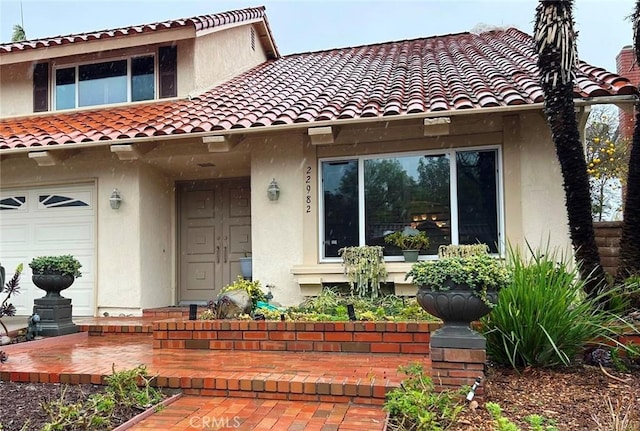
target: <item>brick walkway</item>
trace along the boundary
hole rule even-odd
[[[384,429],[386,415],[380,407],[332,403],[231,398],[185,396],[131,428],[134,431],[149,430],[183,431],[188,430],[238,430],[244,431],[257,430],[292,431],[375,431]]]
[[[149,429],[170,431],[227,429],[254,430],[266,429],[287,431],[304,430],[383,430],[385,414],[381,407],[386,392],[399,385],[402,377],[397,374],[397,366],[417,362],[430,366],[428,356],[416,354],[390,354],[227,351],[154,349],[148,319],[125,318],[100,318],[82,322],[84,330],[88,324],[109,326],[106,335],[90,336],[86,332],[3,347],[10,361],[0,366],[0,380],[72,383],[103,383],[105,376],[111,374],[113,365],[117,370],[128,369],[144,363],[150,374],[157,376],[157,386],[179,389],[184,393],[183,397],[136,425],[133,429],[140,430]]]

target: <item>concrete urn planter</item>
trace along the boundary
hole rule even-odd
[[[427,285],[420,286],[417,293],[417,301],[426,312],[443,320],[443,327],[433,334],[431,343],[432,347],[475,348],[485,348],[486,342],[483,336],[470,328],[470,324],[489,313],[492,309],[469,288],[463,285],[451,284],[449,290],[434,290]],[[493,304],[497,303],[498,297],[498,292],[489,290],[486,298]]]
[[[39,288],[45,291],[46,293],[45,297],[61,297],[60,292],[66,289],[72,285],[75,279],[73,275],[63,274],[52,272],[51,273],[39,274],[32,274],[32,282]]]

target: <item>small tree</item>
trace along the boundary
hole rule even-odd
[[[626,177],[628,158],[629,141],[619,137],[617,117],[610,107],[597,107],[592,110],[591,115],[586,127],[585,135],[586,141],[587,171],[590,181],[592,204],[592,212],[594,220],[599,221],[612,219],[613,213],[621,209],[621,195],[617,196]]]

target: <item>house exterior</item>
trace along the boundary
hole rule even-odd
[[[561,173],[544,116],[531,37],[514,28],[477,34],[465,33],[284,56],[279,54],[262,7],[193,18],[86,34],[0,45],[0,260],[8,270],[36,255],[72,253],[82,261],[84,273],[68,291],[76,315],[139,314],[145,308],[207,301],[240,273],[239,259],[250,252],[253,259],[253,278],[271,286],[275,301],[292,305],[326,285],[345,281],[338,251],[346,245],[383,245],[386,233],[411,228],[427,231],[433,245],[420,258],[433,259],[438,244],[486,242],[497,255],[504,252],[507,242],[569,246]],[[632,104],[637,90],[624,77],[581,62],[575,94],[579,120],[584,124],[592,103]],[[415,295],[415,288],[403,279],[411,264],[403,262],[398,249],[385,247],[389,280],[398,294]],[[34,298],[40,296],[26,272],[22,282],[25,293],[16,299],[19,314],[29,314]],[[110,205],[116,189],[122,201],[116,210]],[[278,185],[278,198],[267,190]]]

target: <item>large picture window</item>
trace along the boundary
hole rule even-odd
[[[410,154],[357,157],[346,159],[329,159],[320,161],[322,180],[322,258],[337,258],[340,247],[364,245],[380,245],[385,247],[385,255],[391,259],[402,254],[399,248],[385,243],[384,237],[391,233],[411,228],[426,232],[431,244],[428,250],[422,250],[421,255],[435,255],[439,246],[445,244],[471,244],[480,242],[488,244],[492,252],[497,253],[500,248],[498,149],[451,150],[429,154]]]
[[[79,65],[55,69],[55,109],[69,109],[80,107],[148,100],[154,99],[156,93],[155,56],[150,56],[135,57],[127,59]]]

